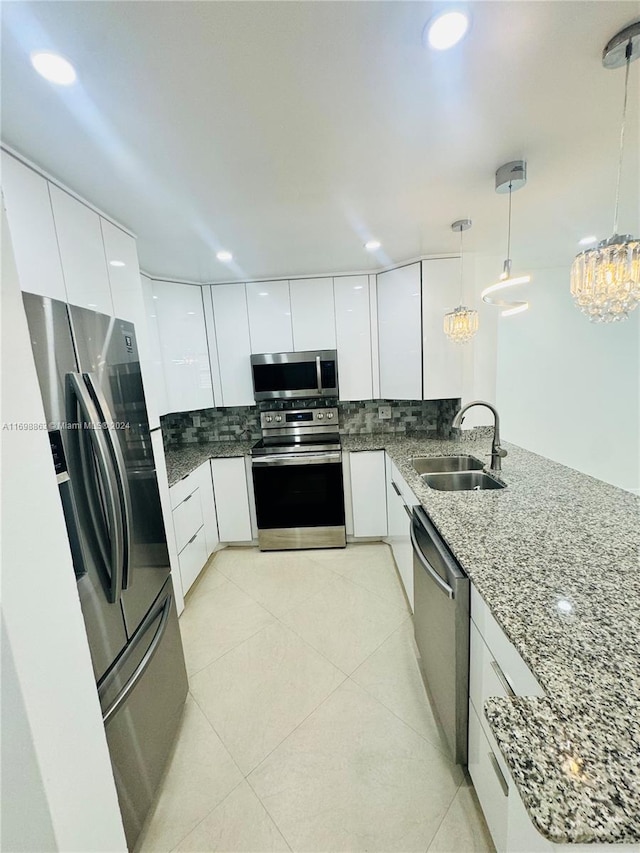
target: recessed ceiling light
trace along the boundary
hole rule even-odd
[[[74,67],[65,59],[61,56],[50,52],[33,52],[30,57],[33,66],[39,74],[49,81],[61,85],[71,85],[76,81],[77,77]]]
[[[376,240],[369,240],[364,244],[364,248],[369,251],[375,251],[381,247],[381,243]]]
[[[111,266],[116,267],[124,267],[125,263],[119,260],[113,260],[109,262]]]
[[[427,38],[429,46],[437,50],[445,50],[451,48],[461,40],[467,32],[469,25],[469,19],[467,15],[459,11],[447,12],[438,16],[427,24]]]
[[[269,293],[264,291],[263,292],[259,292],[258,296],[264,297],[269,296]]]
[[[598,238],[594,235],[590,235],[581,239],[579,242],[580,245],[588,245],[596,242]]]
[[[224,250],[220,250],[222,251],[217,252],[216,257],[219,261],[228,262],[232,260],[233,256],[231,252]]]
[[[359,286],[354,286],[354,290],[359,290],[363,289],[363,286],[361,285],[357,285]]]

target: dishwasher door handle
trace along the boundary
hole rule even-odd
[[[448,597],[453,600],[455,597],[454,589],[442,579],[425,558],[421,550],[417,540],[413,524],[410,529],[410,535],[413,548],[414,557],[418,560],[427,574]]]

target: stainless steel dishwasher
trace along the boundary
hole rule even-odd
[[[467,765],[468,693],[469,661],[469,581],[425,511],[420,507],[414,507],[411,528],[414,563],[414,623],[415,639],[421,658],[423,672],[434,713],[438,719],[454,761],[459,764]]]

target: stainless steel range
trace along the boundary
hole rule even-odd
[[[324,407],[271,411],[261,413],[262,439],[252,447],[252,469],[255,493],[259,546],[261,550],[344,547],[346,543],[345,517],[341,443],[338,428],[338,409]]]

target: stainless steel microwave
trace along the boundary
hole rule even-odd
[[[334,397],[338,397],[338,371],[336,350],[279,353],[253,354],[251,358],[254,397],[257,402],[265,400]]]

